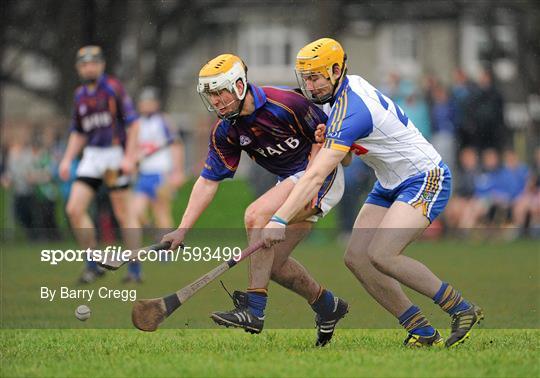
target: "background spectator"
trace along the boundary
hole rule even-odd
[[[492,225],[508,208],[508,197],[506,193],[505,188],[499,154],[495,149],[487,149],[482,152],[482,172],[475,181],[475,192],[473,200],[468,204],[471,205],[463,209],[462,221],[460,225],[465,233],[480,225]]]
[[[42,146],[38,140],[35,140],[32,145],[32,167],[29,176],[29,180],[33,187],[34,191],[33,221],[37,234],[40,239],[58,240],[60,237],[56,219],[56,209],[58,194],[57,182],[55,180],[55,164],[52,154],[52,146]]]
[[[447,226],[453,229],[470,226],[466,217],[471,216],[464,210],[473,207],[475,202],[476,182],[480,173],[477,151],[470,147],[466,147],[459,152],[459,164],[457,169],[454,173],[454,191],[447,208],[445,212],[445,219]]]
[[[540,236],[540,147],[536,147],[534,158],[534,163],[526,184],[523,190],[517,197],[514,203],[512,211],[513,218],[513,225],[518,228],[520,235],[525,235],[530,228],[531,232],[531,236]]]
[[[458,145],[461,147],[474,146],[476,141],[475,136],[477,132],[477,128],[473,118],[474,111],[472,105],[474,97],[478,91],[477,84],[468,78],[463,70],[459,68],[453,72],[453,81],[451,89],[451,99],[453,111],[453,122],[457,131]]]
[[[13,211],[14,217],[17,221],[24,229],[29,239],[34,240],[37,238],[36,228],[36,222],[34,218],[34,205],[35,201],[34,194],[34,188],[30,181],[30,177],[33,167],[33,155],[31,149],[26,145],[20,142],[16,142],[11,145],[8,153],[7,166],[4,181],[4,185],[12,190],[13,198]]]
[[[432,129],[433,133],[432,139],[432,143],[435,148],[441,155],[443,159],[453,172],[455,165],[456,143],[453,109],[448,93],[445,87],[438,82],[432,89],[433,104],[431,110]]]
[[[503,113],[503,100],[500,93],[493,83],[492,73],[485,69],[481,71],[478,82],[478,91],[473,98],[472,108],[473,112],[473,120],[476,125],[475,140],[475,147],[481,150],[488,148],[494,148],[500,151],[505,140],[505,135]]]

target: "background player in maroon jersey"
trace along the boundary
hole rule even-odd
[[[82,83],[75,93],[73,116],[68,144],[59,168],[60,177],[64,180],[68,180],[72,160],[83,150],[83,156],[76,173],[77,177],[72,187],[67,205],[66,211],[78,242],[84,248],[95,248],[97,243],[94,225],[88,213],[88,207],[97,190],[104,181],[106,172],[117,172],[119,168],[123,174],[107,182],[112,208],[121,228],[126,248],[135,249],[139,244],[139,225],[136,217],[131,215],[128,203],[131,194],[129,190],[129,175],[135,170],[138,128],[138,117],[131,100],[118,80],[104,73],[105,63],[101,48],[97,46],[84,46],[77,53],[76,67]],[[97,264],[89,261],[80,279],[82,283],[93,282],[101,273]],[[128,279],[140,281],[140,263],[131,263],[128,269]]]

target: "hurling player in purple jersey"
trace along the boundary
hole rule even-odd
[[[118,80],[104,73],[105,63],[101,48],[97,46],[84,46],[77,53],[76,66],[82,85],[76,89],[71,129],[67,147],[59,167],[59,175],[64,180],[69,179],[72,160],[82,151],[83,155],[76,173],[77,177],[72,187],[66,208],[66,212],[78,242],[84,248],[97,248],[97,243],[94,225],[88,213],[88,207],[97,190],[105,180],[114,212],[121,227],[126,248],[135,249],[139,244],[139,225],[136,217],[131,215],[129,204],[130,196],[128,175],[135,171],[139,120],[131,100]],[[81,283],[93,282],[102,272],[94,261],[89,261],[80,279]],[[138,263],[131,263],[129,267],[128,279],[140,281],[140,268]],[[120,170],[122,175],[115,174]]]
[[[245,212],[245,224],[250,242],[259,241],[261,229],[286,198],[308,166],[310,157],[320,148],[315,141],[315,133],[318,124],[327,120],[322,111],[292,89],[269,87],[259,87],[247,82],[247,68],[239,57],[229,54],[223,54],[211,60],[200,70],[198,92],[209,110],[215,112],[220,119],[211,131],[208,155],[201,175],[195,184],[188,204],[178,229],[164,237],[163,241],[172,241],[172,249],[180,245],[188,232],[213,199],[222,180],[233,177],[238,166],[242,150],[246,152],[255,162],[278,177],[278,184],[252,203]],[[265,248],[251,256],[248,293],[234,291],[233,298],[236,308],[228,312],[214,312],[211,317],[217,324],[242,328],[253,333],[260,333],[263,327],[269,280],[271,279],[304,297],[315,311],[318,331],[317,345],[325,345],[332,337],[335,325],[348,311],[348,304],[324,288],[312,278],[305,268],[289,256],[297,244],[309,233],[313,222],[324,215],[340,200],[343,193],[343,168],[339,166],[329,174],[310,205],[298,214],[290,228],[285,242],[274,247]]]

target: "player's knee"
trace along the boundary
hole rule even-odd
[[[77,221],[77,220],[81,219],[84,214],[84,210],[75,204],[68,202],[68,203],[65,210],[67,215],[71,222]]]
[[[127,219],[126,215],[124,211],[120,211],[116,210],[114,215],[120,227],[123,228],[128,227],[127,223]]]
[[[344,262],[347,268],[352,271],[354,272],[355,271],[358,264],[357,261],[357,257],[353,250],[349,249],[348,248],[344,256]]]
[[[344,258],[344,262],[348,269],[352,271],[353,273],[362,270],[363,267],[370,263],[368,258],[367,258],[365,253],[356,249],[349,247],[345,253]]]
[[[395,262],[394,258],[386,255],[383,253],[375,251],[374,253],[368,254],[370,262],[374,268],[383,273],[387,274],[391,274],[393,266]]]
[[[282,275],[280,269],[277,267],[273,267],[271,271],[271,275],[270,276],[271,280],[278,283],[282,281],[281,280]]]
[[[271,279],[274,280],[274,278],[279,279],[279,277],[283,276],[285,271],[284,268],[285,264],[287,260],[276,258],[274,258],[273,264],[271,270]]]
[[[386,262],[383,258],[376,256],[370,256],[370,261],[373,266],[379,271],[381,272],[385,272],[386,270]]]
[[[244,215],[244,219],[245,227],[249,229],[254,228],[261,228],[265,226],[265,218],[261,211],[254,206],[249,206],[246,210]]]
[[[371,246],[371,244],[368,248],[367,253],[368,258],[370,263],[378,270],[383,272],[386,270],[387,266],[388,260],[385,256],[376,246]]]

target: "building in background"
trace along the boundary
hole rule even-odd
[[[194,2],[132,0],[129,7],[105,0],[70,2],[51,0],[41,2],[9,0],[7,4],[2,32],[6,41],[2,58],[2,124],[7,125],[29,120],[67,125],[70,105],[63,91],[70,95],[77,84],[72,64],[65,64],[80,45],[90,42],[102,45],[114,72],[128,83],[129,90],[134,93],[147,83],[157,83],[165,99],[165,108],[182,127],[185,135],[189,166],[195,166],[205,155],[207,129],[212,122],[195,91],[196,78],[201,65],[216,54],[228,51],[243,56],[249,68],[248,79],[261,84],[296,85],[292,67],[296,53],[307,41],[326,35],[334,37],[342,42],[350,57],[349,71],[364,77],[375,85],[383,86],[391,73],[419,84],[429,74],[447,84],[451,83],[453,71],[459,67],[475,79],[485,65],[494,71],[495,79],[505,98],[504,117],[515,147],[522,155],[540,143],[540,61],[540,7],[536,2],[503,0],[467,2],[462,0],[434,1],[423,0],[374,2],[345,0],[323,1],[300,0],[294,2],[286,1],[206,0]],[[16,21],[24,17],[37,21],[31,29]],[[60,9],[54,15],[50,9]]]

